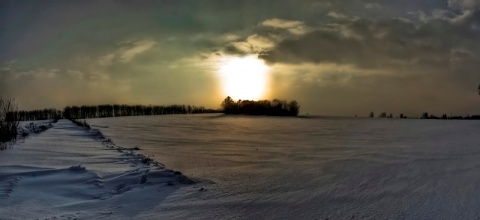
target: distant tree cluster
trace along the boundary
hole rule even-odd
[[[447,116],[447,114],[443,114],[442,116],[438,116],[425,112],[420,115],[420,117],[409,117],[403,114],[403,113],[398,116],[397,118],[404,119],[446,119],[465,120],[480,120],[480,115],[475,115],[469,116],[471,115],[463,116]],[[383,112],[378,115],[378,118],[394,118],[393,114],[388,114],[384,112]],[[375,113],[370,111],[369,115],[370,119],[375,117]]]
[[[378,117],[379,118],[394,118],[394,117],[392,113],[387,114],[386,112],[383,112],[379,114]],[[375,113],[374,112],[370,112],[369,115],[370,118],[374,118],[375,117]],[[403,117],[403,114],[400,116]]]
[[[137,116],[154,115],[177,114],[186,114],[209,113],[216,113],[220,112],[219,110],[207,109],[203,106],[181,105],[156,106],[132,105],[105,105],[87,106],[85,105],[80,107],[76,106],[69,106],[65,107],[63,113],[63,117],[68,119],[89,118],[117,117],[124,116]]]
[[[480,119],[480,115],[475,115],[469,116],[471,115],[463,116],[447,116],[447,114],[444,114],[440,117],[432,114],[428,114],[428,112],[423,112],[425,113],[422,113],[421,119],[447,119],[464,120],[478,120]]]
[[[408,119],[412,119],[415,117],[409,117],[405,115],[402,113],[397,116],[395,116],[391,113],[382,112],[376,117],[381,118],[396,118],[405,119],[410,118]],[[374,112],[370,112],[369,115],[370,118],[374,118],[375,117],[375,113]]]
[[[224,99],[221,105],[224,114],[234,114],[257,115],[282,116],[297,116],[299,112],[300,105],[296,101],[292,101],[288,102],[285,100],[279,100],[275,99],[271,101],[269,100],[258,100],[260,101],[242,100],[235,101],[229,96]]]
[[[383,112],[379,114],[378,117],[381,118],[393,118],[393,114],[392,113],[388,114],[385,112]]]

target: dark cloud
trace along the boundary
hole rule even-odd
[[[456,9],[465,10],[476,10],[480,8],[480,1],[476,0],[448,0],[448,3],[449,7]]]
[[[381,22],[361,19],[347,24],[337,24],[328,30],[318,30],[305,35],[297,39],[287,39],[278,44],[273,50],[264,53],[261,57],[270,62],[285,62],[289,63],[306,62],[322,62],[351,63],[360,66],[373,67],[403,61],[410,61],[418,59],[435,59],[449,56],[451,50],[457,47],[466,47],[470,49],[478,49],[467,47],[474,43],[474,39],[480,36],[480,32],[469,28],[473,23],[468,21],[458,27],[447,21],[439,21],[423,24],[419,27],[408,21],[396,19]]]

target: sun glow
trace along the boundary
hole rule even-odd
[[[225,95],[231,96],[233,99],[252,100],[257,100],[263,97],[265,93],[267,84],[267,73],[270,68],[261,60],[254,56],[249,56],[247,57],[239,57],[225,58],[219,67],[219,71],[223,78],[223,83]]]

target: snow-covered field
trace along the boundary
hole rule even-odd
[[[29,136],[26,140],[17,142],[11,149],[0,151],[0,219],[328,219],[480,219],[480,144],[480,121],[403,120],[395,119],[328,118],[296,118],[207,115],[176,115],[91,119],[87,120],[93,128],[102,131],[88,131],[65,120],[60,121],[47,131]],[[140,153],[156,160],[144,165],[145,158]],[[163,163],[167,168],[183,172],[185,176],[165,169]],[[110,138],[116,145],[104,138]],[[191,185],[191,179],[198,182]],[[131,149],[139,146],[139,151]]]
[[[185,186],[191,186],[191,180],[180,174],[173,171],[164,169],[163,164],[150,160],[132,150],[119,147],[104,138],[102,134],[94,130],[89,131],[66,120],[61,120],[50,129],[38,134],[33,133],[24,140],[20,140],[9,149],[0,152],[0,219],[157,219],[153,208],[160,204],[179,189]],[[42,124],[46,122],[35,122]]]
[[[480,219],[480,121],[459,121],[341,118],[292,118],[204,115],[167,115],[163,116],[133,117],[97,119],[88,120],[91,125],[101,126],[101,131],[121,146],[130,147],[139,146],[144,154],[151,155],[169,168],[180,171],[187,176],[201,180],[196,186],[206,188],[202,193],[191,193],[188,187],[181,188],[155,208],[157,219],[217,219],[221,218],[266,219]]]

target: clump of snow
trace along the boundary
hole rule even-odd
[[[0,152],[0,219],[72,219],[76,218],[93,219],[130,219],[143,215],[180,188],[195,182],[185,176],[164,168],[163,164],[157,162],[149,157],[136,153],[134,149],[120,147],[114,144],[112,140],[105,138],[100,131],[93,129],[89,130],[75,125],[71,122],[66,120],[61,120],[50,129],[23,142],[19,142],[11,149]]]
[[[34,121],[36,122],[28,121],[23,121],[19,124],[18,131],[19,135],[22,137],[26,137],[32,134],[38,134],[48,129],[53,127],[53,125],[50,120],[44,120],[40,121]]]

